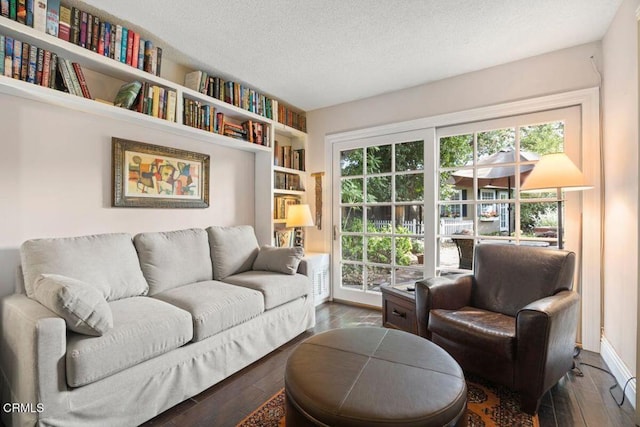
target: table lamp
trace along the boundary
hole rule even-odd
[[[558,248],[563,250],[562,197],[562,190],[569,191],[576,191],[589,189],[593,187],[585,182],[583,174],[564,152],[544,155],[540,158],[531,172],[525,180],[520,189],[525,192],[553,191],[557,191],[558,231]]]
[[[308,204],[295,204],[289,206],[288,209],[286,219],[286,227],[294,228],[296,234],[294,246],[304,247],[304,235],[302,227],[308,227],[314,225],[310,208]]]

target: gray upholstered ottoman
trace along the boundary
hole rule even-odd
[[[285,371],[286,409],[286,426],[322,425],[337,426],[466,426],[466,385],[462,369],[443,349],[425,339],[402,331],[379,328],[349,328],[332,330],[316,335],[304,341],[289,357]]]

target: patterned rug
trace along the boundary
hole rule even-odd
[[[516,426],[523,427],[539,427],[539,421],[537,416],[531,416],[520,411],[518,394],[502,387],[483,382],[474,378],[474,382],[467,381],[468,391],[468,406],[467,411],[468,427],[487,427],[491,426],[508,427]],[[237,427],[285,427],[285,394],[283,388],[238,424]]]

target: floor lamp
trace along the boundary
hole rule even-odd
[[[563,204],[562,191],[576,191],[589,189],[594,187],[587,184],[582,173],[565,153],[555,153],[541,156],[534,168],[526,178],[520,189],[524,192],[557,191],[558,231],[558,248],[563,250],[563,215],[562,208]]]
[[[289,206],[286,218],[286,227],[295,229],[295,239],[294,246],[304,247],[304,232],[302,227],[309,227],[314,225],[310,208],[308,204],[295,204]]]

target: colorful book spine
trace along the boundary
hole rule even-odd
[[[156,86],[153,86],[152,91],[152,111],[151,115],[154,117],[159,117],[160,105],[159,106],[160,100],[160,87]]]
[[[93,15],[89,13],[87,13],[87,17],[86,38],[86,43],[84,47],[87,49],[91,50],[91,46],[93,38],[92,39],[93,31]]]
[[[0,75],[4,75],[5,67],[5,37],[4,35],[0,35]]]
[[[58,63],[57,58],[58,60],[57,54],[56,54],[52,52],[51,55],[50,63],[49,86],[50,88],[57,89],[56,83],[57,79],[58,69]]]
[[[26,0],[26,25],[30,27],[34,27],[34,0]]]
[[[105,22],[104,47],[104,51],[103,55],[107,57],[111,57],[111,25],[109,22]]]
[[[145,45],[146,41],[141,38],[139,44],[138,59],[137,68],[140,70],[144,70],[144,57]]]
[[[117,25],[112,23],[111,27],[110,44],[110,53],[109,57],[112,59],[115,59],[115,55],[116,49],[115,50],[116,41],[117,29]]]
[[[9,0],[9,18],[13,20],[16,20],[17,18],[17,0]]]
[[[78,63],[74,62],[73,61],[72,66],[79,82],[81,91],[83,96],[88,99],[92,99],[88,86],[80,65]]]
[[[46,32],[47,12],[47,0],[36,0],[34,7],[33,28],[37,30],[42,32]]]
[[[51,58],[51,52],[47,50],[44,51],[43,68],[43,73],[41,81],[41,86],[49,87],[50,81],[50,76],[51,68],[50,70]]]
[[[80,29],[79,46],[85,48],[86,48],[87,38],[87,33],[88,15],[85,11],[81,11],[80,20]]]
[[[126,57],[126,64],[131,65],[132,65],[133,56],[134,32],[130,30],[129,30],[127,34],[127,38]]]
[[[92,31],[92,35],[91,50],[95,52],[99,51],[98,50],[98,46],[100,37],[100,20],[98,16],[93,16]]]
[[[47,0],[47,13],[46,32],[54,37],[58,37],[59,22],[60,4],[60,0]]]
[[[29,56],[30,46],[27,42],[22,42],[21,64],[20,73],[20,80],[26,81],[27,79],[29,68]]]
[[[160,76],[161,72],[162,58],[162,48],[158,47],[156,47],[156,61],[155,74],[156,76]]]
[[[5,40],[4,56],[2,59],[4,62],[4,76],[8,77],[12,77],[13,71],[12,73],[13,63],[14,41],[11,37],[6,37]]]
[[[66,92],[71,93],[69,94],[74,94],[74,89],[70,74],[69,75],[69,70],[66,66],[64,58],[58,58],[58,69],[62,77],[62,78]]]
[[[105,46],[106,26],[106,25],[105,21],[101,22],[99,35],[98,42],[97,53],[103,56],[104,56]]]
[[[146,40],[145,42],[144,57],[144,71],[151,73],[152,62],[152,58],[153,44],[150,40]]]
[[[71,41],[72,16],[71,8],[66,7],[61,5],[60,8],[59,24],[58,33],[58,38],[67,41]]]
[[[167,96],[167,120],[171,122],[175,122],[176,120],[177,95],[176,91],[172,90],[169,90]]]
[[[122,38],[123,36],[123,27],[119,25],[116,25],[115,41],[114,50],[115,48],[114,55],[114,60],[119,61],[121,61]]]
[[[17,22],[21,23],[22,24],[26,24],[26,0],[17,0],[17,13],[16,18]]]
[[[81,18],[81,12],[77,7],[72,7],[71,12],[71,22],[70,39],[69,41],[78,46],[80,42]]]
[[[35,84],[40,85],[41,85],[42,81],[44,66],[44,50],[40,48],[37,48],[37,58],[36,69]]]
[[[125,63],[126,63],[127,48],[128,36],[128,30],[126,27],[122,27],[121,43],[120,52],[120,62]]]
[[[138,68],[139,51],[140,43],[140,37],[139,33],[135,32],[133,37],[132,50],[131,59],[131,63],[130,65],[135,68]]]
[[[9,0],[0,0],[0,15],[5,17],[9,17]]]

